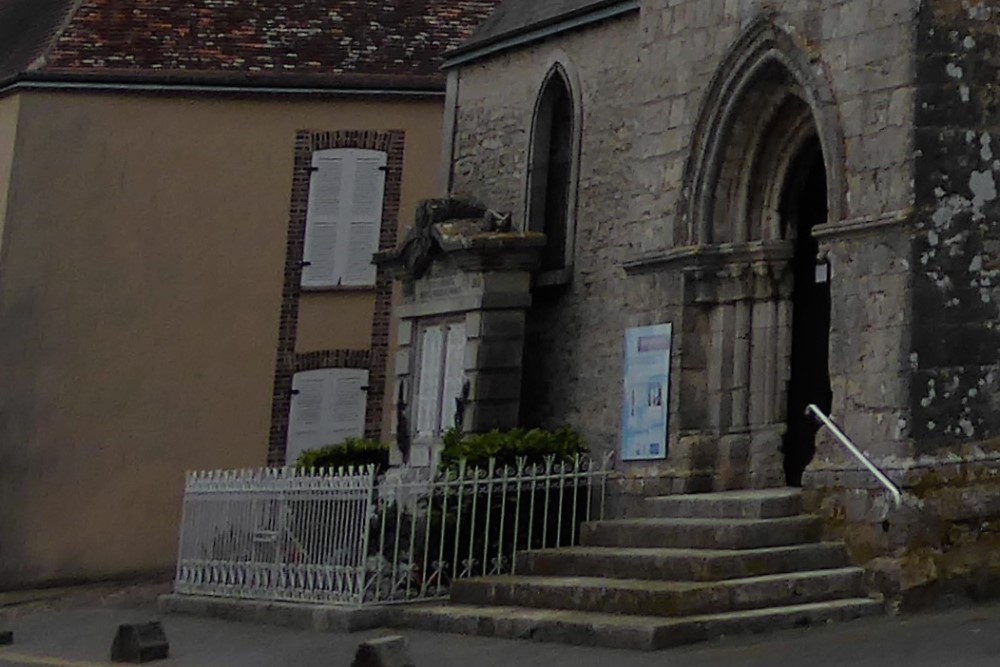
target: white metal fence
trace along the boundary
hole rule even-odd
[[[487,468],[460,467],[425,479],[413,479],[395,472],[380,478],[374,470],[302,471],[290,468],[278,469],[194,472],[186,480],[175,589],[177,593],[255,599],[356,605],[428,599],[447,595],[451,580],[475,576],[516,572],[521,552],[577,544],[581,522],[603,518],[610,457],[597,461],[582,457],[560,464],[550,459],[541,465],[496,466],[492,460]]]

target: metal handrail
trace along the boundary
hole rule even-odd
[[[902,503],[902,494],[899,488],[839,429],[835,423],[814,404],[809,404],[806,409],[806,415],[813,415],[857,458],[894,497],[896,508],[900,507]]]

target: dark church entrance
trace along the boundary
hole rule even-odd
[[[817,137],[812,137],[805,143],[792,164],[785,183],[781,205],[784,237],[794,243],[792,266],[794,285],[792,297],[792,323],[790,373],[787,394],[787,429],[783,441],[785,475],[789,485],[800,486],[804,469],[813,458],[818,424],[805,414],[808,404],[815,404],[826,413],[830,411],[832,398],[829,370],[829,341],[831,308],[830,267],[819,255],[818,244],[812,233],[812,227],[827,221],[827,198],[826,175],[821,147]]]

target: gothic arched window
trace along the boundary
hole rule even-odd
[[[572,218],[575,201],[575,155],[577,151],[576,131],[576,115],[570,87],[563,69],[557,65],[547,77],[536,107],[532,137],[532,151],[528,182],[528,230],[545,233],[548,239],[542,258],[542,272],[566,269],[572,262]]]

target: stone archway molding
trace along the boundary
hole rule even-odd
[[[773,15],[762,15],[754,20],[731,48],[716,71],[703,101],[694,130],[690,154],[685,168],[684,189],[680,212],[689,245],[710,243],[715,190],[725,153],[726,138],[744,110],[740,108],[759,75],[767,67],[778,63],[796,82],[799,93],[810,108],[823,153],[827,176],[828,220],[837,221],[844,219],[846,211],[846,189],[844,145],[842,126],[832,89],[823,73],[822,65],[797,43],[794,37],[777,25]]]

